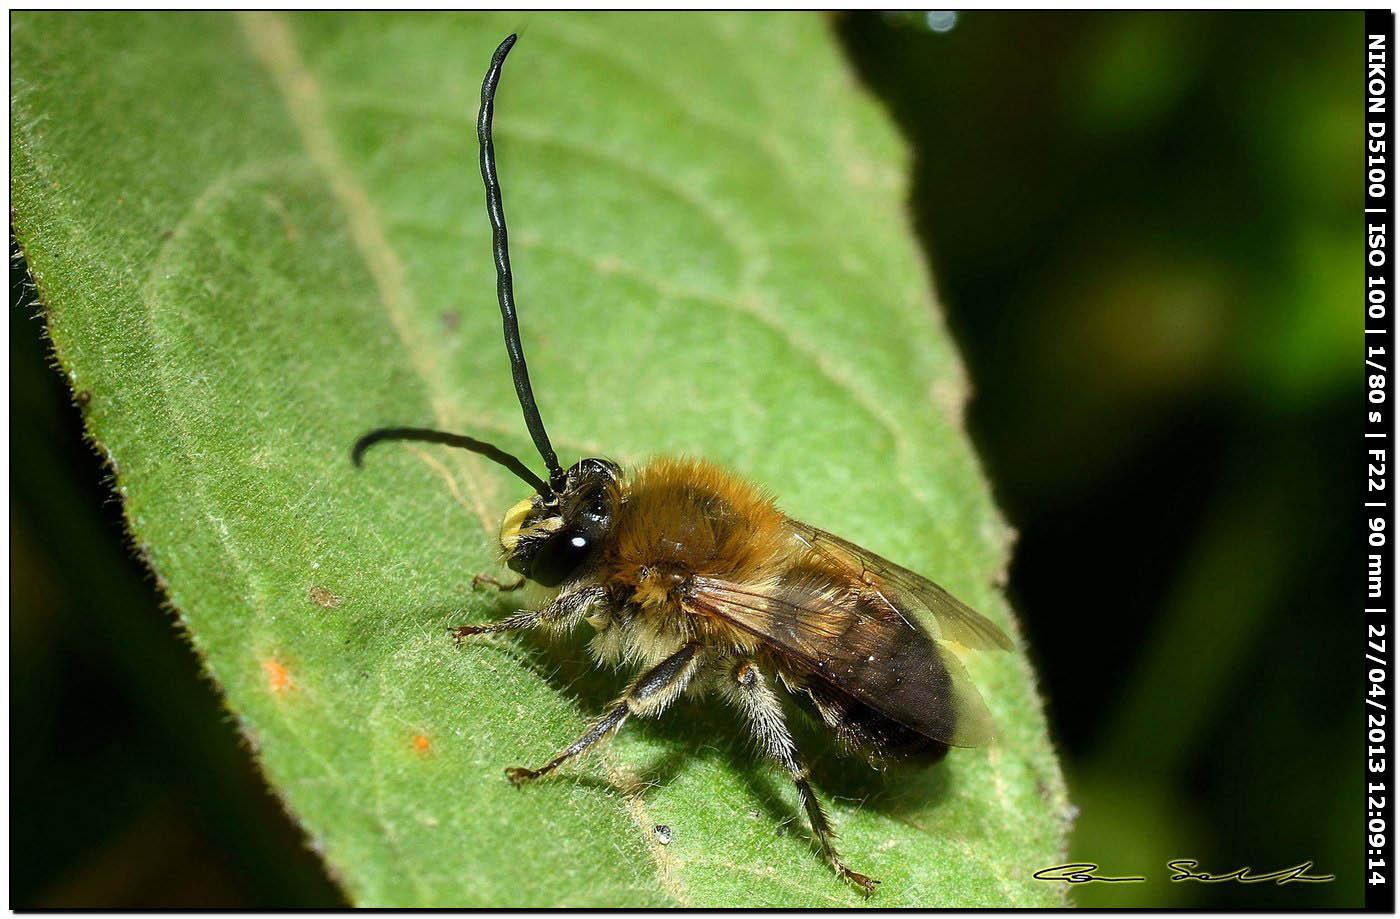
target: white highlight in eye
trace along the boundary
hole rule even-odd
[[[576,548],[581,548],[585,547],[587,540],[583,537],[579,536],[571,537],[571,544]]]

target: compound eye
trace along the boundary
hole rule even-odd
[[[557,586],[586,562],[593,548],[591,540],[579,532],[564,531],[554,535],[541,546],[533,561],[529,579],[547,587]]]

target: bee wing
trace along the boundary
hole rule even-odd
[[[844,539],[812,526],[789,518],[787,522],[795,537],[816,552],[850,571],[865,584],[879,592],[892,608],[915,607],[931,614],[937,625],[936,638],[953,641],[973,650],[1013,650],[1013,643],[997,626],[931,581]]]
[[[692,613],[717,617],[760,638],[768,649],[778,654],[805,682],[818,681],[811,689],[812,696],[850,712],[864,706],[924,737],[954,746],[979,746],[992,738],[992,721],[983,701],[955,655],[892,605],[878,603],[849,591],[833,590],[831,582],[815,574],[745,585],[711,577],[693,578],[683,602]]]

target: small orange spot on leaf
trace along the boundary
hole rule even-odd
[[[276,694],[286,693],[293,688],[291,678],[286,668],[278,660],[271,658],[262,660],[261,665],[266,678],[270,691]]]
[[[411,740],[411,744],[414,750],[421,755],[426,755],[430,750],[430,741],[424,734],[415,734]]]

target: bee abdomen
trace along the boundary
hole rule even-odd
[[[797,694],[799,701],[805,703],[835,731],[838,740],[847,747],[894,758],[940,759],[948,752],[948,745],[904,725],[814,673],[802,683],[802,691]]]

